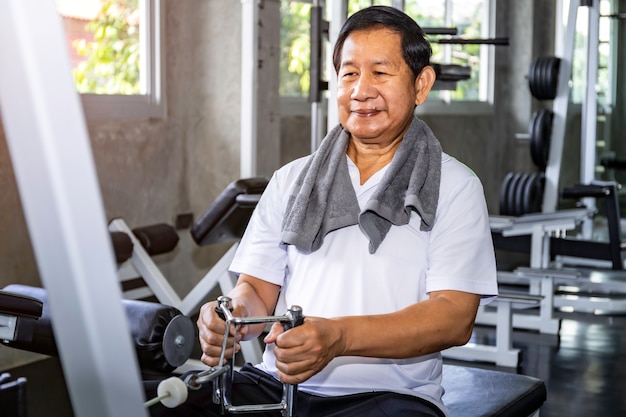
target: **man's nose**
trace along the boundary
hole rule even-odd
[[[376,95],[375,91],[376,91],[373,85],[372,80],[370,76],[366,74],[362,74],[354,84],[353,89],[351,96],[352,99],[363,101]]]

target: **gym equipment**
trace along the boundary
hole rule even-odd
[[[554,56],[540,56],[531,65],[527,77],[529,88],[532,96],[539,100],[552,100],[557,96],[559,70],[561,59]]]
[[[233,181],[228,185],[192,227],[191,234],[196,243],[202,246],[217,243],[224,243],[238,241],[243,235],[253,211],[268,183],[268,179],[261,177],[255,177]]]
[[[548,163],[550,147],[550,140],[552,132],[552,126],[554,115],[553,111],[549,109],[541,109],[534,113],[529,124],[530,152],[532,161],[539,169],[544,170]]]
[[[173,306],[187,316],[193,315],[213,288],[218,284],[222,294],[227,294],[234,286],[234,279],[228,268],[254,209],[268,183],[268,179],[261,177],[254,177],[232,181],[190,228],[190,233],[194,241],[200,246],[222,243],[232,243],[231,247],[191,290],[182,299],[177,293],[155,263],[146,247],[168,249],[178,241],[176,233],[171,226],[162,225],[131,230],[123,219],[113,219],[108,226],[111,232],[122,232],[131,239],[133,245],[132,256],[118,268],[118,277],[123,282],[138,277],[142,278],[148,287],[125,291],[125,296],[136,298],[154,295],[160,303]],[[257,363],[261,361],[262,351],[259,340],[250,340],[241,343],[243,356],[248,362]],[[159,243],[162,239],[166,243]]]
[[[145,372],[168,373],[185,363],[191,354],[195,341],[195,327],[191,320],[175,308],[161,304],[134,300],[122,300],[140,368]],[[10,347],[51,356],[59,356],[56,340],[53,330],[47,291],[42,288],[16,284],[11,284],[4,288],[0,294],[0,311],[12,311],[19,316],[14,325],[13,337],[3,336],[4,344]]]
[[[469,417],[490,416],[507,417],[528,416],[539,410],[546,398],[545,384],[540,380],[529,376],[512,373],[467,367],[458,365],[444,364],[442,383],[445,389],[444,401],[454,417]],[[188,389],[198,389],[200,385],[213,381],[213,387],[221,390],[220,393],[228,393],[223,388],[222,382],[226,384],[232,362],[217,369],[197,373],[194,377],[184,381],[178,377],[168,377],[158,385],[157,397],[143,403],[146,408],[161,401],[166,407],[175,407],[185,401]],[[27,295],[0,291],[0,306],[3,314],[32,319],[37,316],[42,309],[44,303]],[[8,374],[3,374],[0,378],[0,404],[4,412],[18,407],[23,414],[9,414],[19,417],[26,417],[25,408],[24,393],[26,381],[23,377],[10,382]],[[285,413],[295,405],[287,394],[283,402],[273,406]],[[301,311],[294,307],[293,313],[278,317],[278,321],[288,322],[290,326],[291,320],[298,317]],[[230,317],[227,297],[223,297],[220,304],[222,313],[227,321]],[[234,324],[246,322],[255,318],[242,319],[232,318]],[[261,322],[276,321],[274,317],[260,318]],[[225,404],[230,404],[227,396]],[[246,406],[248,410],[252,410],[251,406]],[[293,392],[295,399],[295,388]]]
[[[0,290],[0,341],[8,341],[15,340],[22,320],[37,320],[42,315],[43,304],[40,300],[27,296],[10,293]],[[4,415],[19,417],[26,417],[26,378],[20,377],[12,380],[10,373],[0,373],[0,409]]]
[[[540,308],[540,317],[544,317],[546,323],[550,320],[553,309],[557,308],[562,310],[597,313],[623,313],[626,309],[626,303],[623,298],[626,293],[626,282],[623,278],[624,262],[618,196],[619,185],[613,182],[596,182],[592,184],[578,184],[563,189],[562,198],[577,199],[592,198],[604,200],[605,214],[607,220],[608,240],[586,239],[576,236],[568,236],[567,231],[575,228],[555,230],[540,241],[538,236],[529,236],[492,225],[492,235],[496,249],[531,253],[530,268],[518,268],[512,273],[499,272],[498,278],[499,284],[528,285],[530,293],[545,296]],[[529,328],[530,324],[518,322],[514,316],[514,327]],[[594,218],[596,209],[584,208],[588,213],[586,219]],[[584,216],[578,218],[577,222],[580,226],[586,220]],[[562,210],[549,215],[554,216],[561,212],[566,217],[566,211]],[[485,318],[479,315],[477,321],[486,322]],[[542,332],[552,332],[548,329],[538,329]],[[524,315],[524,320],[528,321],[530,316]],[[544,218],[544,213],[535,219]],[[500,218],[501,224],[505,224],[505,220]]]
[[[444,364],[442,381],[445,391],[443,399],[452,417],[505,417],[538,416],[539,409],[545,401],[547,396],[545,384],[540,379],[524,375],[448,364]],[[295,409],[297,394],[297,385],[284,384],[282,402],[275,404],[244,405],[234,406],[229,396],[230,390],[230,375],[235,359],[231,359],[230,364],[224,362],[225,344],[230,325],[278,322],[284,323],[287,329],[302,324],[303,320],[302,309],[293,305],[285,315],[279,316],[239,318],[233,317],[230,311],[230,299],[226,297],[219,297],[217,310],[226,321],[226,329],[219,363],[224,364],[188,376],[183,384],[189,389],[199,389],[208,382],[213,382],[213,390],[215,401],[222,406],[222,412],[239,413],[261,411],[280,410],[283,416],[295,416]],[[146,408],[160,401],[167,407],[175,407],[182,403],[186,396],[179,378],[170,378],[161,382],[158,387],[157,397],[146,402]]]
[[[585,208],[575,209],[563,210],[552,213],[542,213],[530,214],[514,217],[490,216],[490,224],[495,248],[506,250],[516,250],[520,247],[530,253],[530,268],[548,268],[551,260],[551,247],[554,241],[565,235],[568,230],[573,230],[594,213],[590,210]],[[533,277],[529,295],[541,296],[538,315],[525,314],[513,316],[513,327],[537,330],[542,333],[557,334],[560,327],[560,321],[553,317],[553,304],[554,290],[552,278],[548,276],[543,279],[539,277]],[[476,322],[480,324],[496,324],[496,314],[480,310]],[[503,283],[507,275],[512,273],[498,272],[498,282]],[[511,274],[517,277],[517,271]]]
[[[444,364],[442,383],[445,390],[443,400],[450,412],[451,417],[523,417],[532,416],[539,417],[540,409],[547,397],[546,386],[542,380],[525,375],[501,371],[491,370],[448,364]]]
[[[614,182],[596,182],[589,184],[577,184],[563,189],[561,195],[563,199],[583,199],[587,198],[604,199],[605,215],[607,222],[609,238],[608,242],[570,238],[559,239],[553,242],[553,252],[558,255],[568,256],[568,258],[561,257],[561,262],[575,257],[606,260],[610,261],[612,270],[624,270],[624,261],[622,251],[622,241],[621,224],[618,193],[620,186]]]
[[[233,278],[229,272],[228,267],[255,207],[268,182],[264,177],[252,177],[231,182],[194,224],[190,230],[192,238],[198,245],[203,246],[219,243],[234,243],[231,247],[184,298],[180,297],[156,265],[149,252],[149,248],[171,250],[178,240],[178,236],[171,226],[160,225],[130,230],[129,226],[121,218],[113,219],[109,224],[109,230],[113,232],[124,232],[134,244],[131,258],[121,266],[119,274],[122,280],[140,276],[160,303],[170,305],[180,309],[184,315],[192,315],[198,308],[212,289],[219,284],[221,290],[224,295],[234,287]]]
[[[500,207],[499,211],[501,216],[521,216],[526,214],[537,213],[541,212],[541,205],[543,194],[545,179],[544,173],[539,172],[527,173],[511,172],[505,176],[500,189]]]
[[[130,300],[122,300],[129,322],[139,364],[142,372],[163,374],[171,372],[189,358],[196,337],[193,323],[174,308],[154,303]],[[0,338],[5,346],[52,356],[59,356],[52,327],[50,310],[46,291],[42,288],[13,284],[0,291]],[[11,380],[8,372],[0,375],[0,409],[4,414],[17,417],[26,417],[25,378]],[[176,385],[171,381],[167,387],[171,392]]]
[[[18,417],[26,417],[26,385],[27,381],[26,378],[20,377],[12,380],[10,373],[0,373],[0,409],[3,413],[3,416]]]
[[[124,241],[123,246],[114,242],[114,250],[117,262],[118,270],[118,276],[123,292],[122,296],[126,299],[144,300],[154,295],[154,293],[140,276],[139,272],[133,266],[131,259],[135,250],[135,244],[140,245],[142,253],[149,257],[168,253],[174,250],[179,240],[178,234],[174,227],[168,224],[162,223],[139,227],[131,230],[120,220],[113,219],[112,223],[120,222],[125,226],[120,228],[127,231],[110,231],[111,236],[117,235],[119,241]],[[115,230],[110,223],[109,228]]]
[[[71,67],[61,20],[54,3],[33,3],[10,0],[0,3],[0,30],[12,37],[0,36],[0,49],[13,59],[0,61],[0,106],[2,110],[3,127],[41,281],[47,290],[50,302],[63,307],[54,309],[55,334],[73,409],[76,415],[93,417],[128,416],[140,417],[147,414],[139,399],[143,395],[138,367],[120,298],[109,234],[106,229],[104,210],[82,107],[71,78]],[[124,375],[123,379],[113,377]]]
[[[286,417],[294,417],[297,392],[297,385],[283,384],[283,393],[281,402],[276,404],[234,405],[230,397],[232,380],[231,376],[235,366],[235,355],[230,359],[230,363],[225,363],[226,344],[231,325],[237,326],[241,325],[278,322],[284,325],[285,330],[301,325],[304,321],[302,310],[299,306],[292,306],[285,315],[279,316],[244,317],[234,317],[231,312],[230,298],[226,296],[219,296],[218,301],[218,306],[215,311],[224,319],[226,323],[221,352],[218,365],[191,375],[186,379],[185,384],[189,389],[200,389],[203,384],[213,381],[214,401],[221,406],[222,413],[243,413],[257,411],[269,411],[278,410]],[[145,403],[147,407],[156,403],[157,398],[166,406],[172,408],[181,404],[186,399],[186,395],[182,394],[182,385],[167,378],[158,385],[158,397]]]
[[[482,45],[505,46],[509,45],[509,38],[486,38],[482,39],[478,38],[471,39],[465,38],[441,38],[443,39],[432,40],[431,42],[442,44],[465,44]]]
[[[604,200],[609,236],[609,242],[568,236],[564,232],[550,237],[549,251],[542,263],[544,267],[548,267],[551,259],[555,258],[558,263],[576,264],[576,260],[583,264],[591,260],[608,261],[609,267],[615,270],[624,270],[618,195],[619,184],[611,182],[595,182],[591,184],[577,184],[563,189],[562,194],[563,198],[576,199],[589,197]],[[499,249],[523,252],[528,252],[532,250],[528,237],[503,233],[503,229],[497,230],[491,228],[495,247]],[[517,219],[513,222],[518,225],[528,220],[532,221],[552,218],[567,218],[572,211],[568,210],[561,210],[553,213],[546,213],[537,217],[528,217]],[[597,213],[597,209],[586,207],[582,209],[589,214],[580,220],[584,221],[592,219]],[[539,267],[539,262],[531,262],[531,267]],[[505,219],[500,219],[500,225],[504,224]],[[496,220],[497,216],[492,216],[492,220]]]
[[[588,11],[588,35],[586,39],[587,64],[586,73],[585,93],[583,97],[583,109],[581,131],[581,151],[580,182],[586,184],[595,180],[596,149],[597,101],[597,93],[595,89],[597,81],[599,29],[599,9],[598,0],[593,1],[570,1],[567,23],[565,29],[565,38],[563,44],[563,53],[558,66],[558,71],[556,95],[552,104],[552,108],[554,115],[548,163],[545,169],[546,181],[543,199],[543,212],[551,212],[556,210],[559,194],[559,183],[563,150],[565,138],[565,123],[569,102],[570,86],[577,20],[577,12],[579,7],[586,7]],[[586,222],[583,226],[583,233],[588,239],[591,234],[591,223]],[[592,209],[593,200],[589,200],[586,205]]]
[[[456,90],[456,83],[459,81],[470,79],[471,75],[471,68],[467,66],[463,66],[454,64],[446,64],[432,63],[431,65],[435,71],[436,75],[436,80],[433,89],[438,90],[444,90],[442,89],[452,90]]]

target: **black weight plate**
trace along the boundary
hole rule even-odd
[[[532,116],[529,130],[530,138],[530,152],[533,163],[539,168],[544,170],[547,165],[549,156],[550,144],[552,128],[553,112],[548,109],[541,109]]]
[[[533,149],[536,145],[541,139],[541,126],[542,110],[537,110],[539,111],[534,112],[530,121],[528,131],[530,139],[530,151],[532,160],[534,164],[541,168],[539,159],[535,160],[535,153]]]
[[[531,63],[531,64],[529,68],[528,74],[527,76],[529,89],[533,97],[536,97],[536,78],[535,71],[536,73],[537,60],[536,60]]]
[[[541,68],[541,100],[547,100],[550,96],[550,57],[544,57],[543,62]]]
[[[557,94],[558,90],[558,80],[560,64],[560,58],[552,56],[548,58],[548,65],[549,67],[547,85],[547,93],[546,98],[551,100],[555,98]]]
[[[554,116],[554,112],[548,109],[544,109],[544,116],[541,122],[542,137],[541,138],[541,147],[540,152],[542,152],[542,162],[543,160],[546,167],[549,160],[550,145],[551,140],[553,120]]]
[[[500,190],[500,215],[504,216],[509,215],[507,212],[507,201],[508,187],[513,174],[511,171],[505,177],[502,183]]]
[[[532,143],[537,139],[535,139],[537,136],[536,131],[536,127],[540,113],[540,111],[535,111],[532,115],[530,121],[528,125],[528,132],[530,140],[530,146],[532,146]]]
[[[516,189],[520,180],[522,173],[516,172],[513,176],[509,185],[507,192],[507,211],[508,215],[515,216],[515,199]]]
[[[545,57],[540,57],[538,63],[538,92],[537,97],[539,100],[543,100],[545,96],[545,86],[546,68],[546,64],[545,66],[546,61]]]
[[[515,216],[520,216],[525,214],[524,201],[524,194],[526,187],[526,185],[532,177],[532,173],[522,173],[519,181],[515,191],[515,200],[514,204],[515,212]]]
[[[526,185],[526,189],[524,193],[524,201],[523,205],[526,213],[534,213],[541,212],[542,208],[545,181],[545,177],[543,173],[534,173]]]
[[[530,87],[531,93],[535,98],[540,99],[541,95],[541,64],[543,60],[541,56],[534,61],[532,68],[532,78],[531,76],[532,81]]]
[[[540,99],[541,93],[541,68],[542,58],[540,57],[535,61],[534,74],[534,79],[533,77],[534,85],[534,92],[533,96],[536,98]]]

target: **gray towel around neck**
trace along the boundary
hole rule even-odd
[[[288,201],[281,236],[282,244],[293,245],[303,252],[313,252],[320,248],[326,234],[343,227],[359,224],[361,231],[370,239],[369,252],[374,254],[382,242],[392,225],[405,225],[409,223],[411,209],[421,216],[421,230],[428,231],[433,227],[439,196],[442,150],[440,144],[428,126],[415,116],[411,125],[406,133],[377,189],[361,211],[347,168],[346,153],[350,135],[339,125],[332,129],[323,140],[318,149],[310,158],[297,179]]]

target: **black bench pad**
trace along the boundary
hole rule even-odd
[[[228,185],[204,213],[200,217],[191,228],[191,236],[198,245],[203,246],[219,243],[232,242],[241,239],[256,205],[269,181],[263,177],[254,177],[234,181]]]
[[[190,356],[196,339],[195,326],[189,317],[185,316],[176,308],[162,304],[137,300],[121,300],[125,311],[139,364],[143,371],[163,373],[171,372],[177,367],[183,364]],[[28,299],[36,299],[42,307],[41,317],[35,318],[24,316],[19,318],[16,331],[16,336],[14,340],[3,342],[6,346],[51,356],[58,356],[58,351],[52,325],[52,319],[47,291],[43,288],[17,284],[10,284],[2,290],[7,296],[11,294]]]
[[[483,369],[457,365],[444,364],[443,371],[443,384],[445,391],[443,400],[450,412],[451,417],[521,417],[530,416],[540,408],[547,398],[546,388],[543,381],[534,377],[500,371]]]

